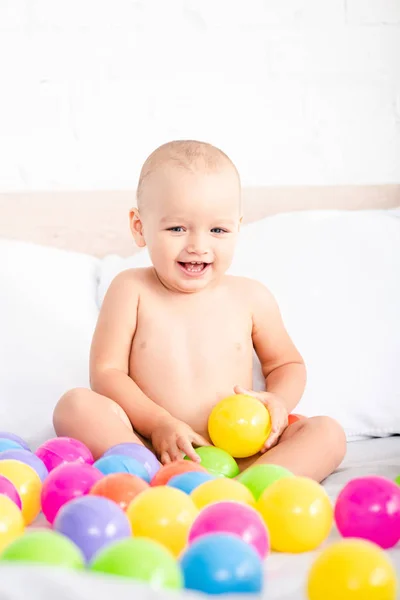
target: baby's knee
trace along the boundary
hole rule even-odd
[[[343,427],[334,419],[327,416],[318,416],[316,417],[312,417],[308,420],[312,426],[317,428],[320,435],[323,440],[324,445],[324,449],[332,455],[336,464],[339,465],[345,457],[347,445],[346,442],[346,437]]]
[[[75,388],[68,391],[61,397],[56,406],[53,413],[53,424],[56,432],[63,423],[67,420],[74,420],[78,418],[82,415],[82,411],[86,410],[91,393],[91,390],[84,388]]]

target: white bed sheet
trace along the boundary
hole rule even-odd
[[[204,598],[203,595],[186,592],[155,592],[146,587],[123,579],[82,572],[71,572],[59,569],[9,565],[0,565],[0,600],[52,600],[56,597],[60,600],[108,600],[112,599],[125,600],[160,600],[160,598]],[[355,477],[370,474],[378,474],[392,479],[400,474],[400,437],[391,437],[349,443],[346,458],[339,470],[323,483],[332,501],[346,482]],[[319,551],[297,555],[272,553],[265,563],[266,585],[262,598],[266,600],[306,600],[305,585],[308,570]],[[400,576],[400,545],[388,552],[396,568],[397,572]],[[324,546],[339,537],[334,530]],[[244,600],[255,596],[239,596]]]

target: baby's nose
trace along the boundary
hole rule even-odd
[[[198,235],[196,236],[192,236],[189,240],[187,248],[187,251],[191,254],[203,255],[208,253],[209,249],[206,240],[203,236]]]

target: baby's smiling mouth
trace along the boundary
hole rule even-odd
[[[197,261],[187,261],[189,262],[178,261],[179,264],[183,270],[189,273],[198,274],[200,274],[206,270],[206,268],[212,263],[208,263]]]

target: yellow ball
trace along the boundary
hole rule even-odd
[[[24,533],[24,522],[22,514],[20,510],[17,506],[11,499],[4,495],[0,495],[0,551],[3,551],[4,548],[18,537]]]
[[[369,541],[357,539],[346,539],[334,543],[323,551],[314,562],[308,576],[307,592],[309,600],[395,600],[397,589],[396,573],[388,556],[381,548]]]
[[[271,431],[271,422],[269,413],[262,402],[253,397],[240,394],[235,394],[220,401],[213,409],[209,417],[208,426],[209,435],[214,445],[224,450],[234,457],[239,458],[252,456],[261,450]]]
[[[214,502],[227,501],[235,501],[254,506],[255,504],[255,500],[248,488],[238,481],[233,479],[221,478],[216,479],[205,482],[194,489],[190,495],[195,505],[200,509]]]
[[[139,537],[146,537],[159,542],[171,550],[174,555],[178,556],[187,544],[189,530],[194,520],[198,516],[198,511],[190,497],[179,489],[167,486],[156,486],[141,492],[129,505],[126,513],[131,524],[133,535]]]
[[[271,548],[276,551],[293,553],[306,552],[317,548],[328,536],[331,530],[333,522],[333,508],[329,498],[323,487],[311,479],[303,477],[280,478],[264,491],[259,500],[256,507],[262,516],[270,534]]]
[[[0,461],[0,474],[10,480],[16,488],[21,500],[22,506],[22,515],[26,525],[31,524],[40,512],[40,497],[42,484],[40,479],[36,472],[29,466],[19,461],[11,459]]]

